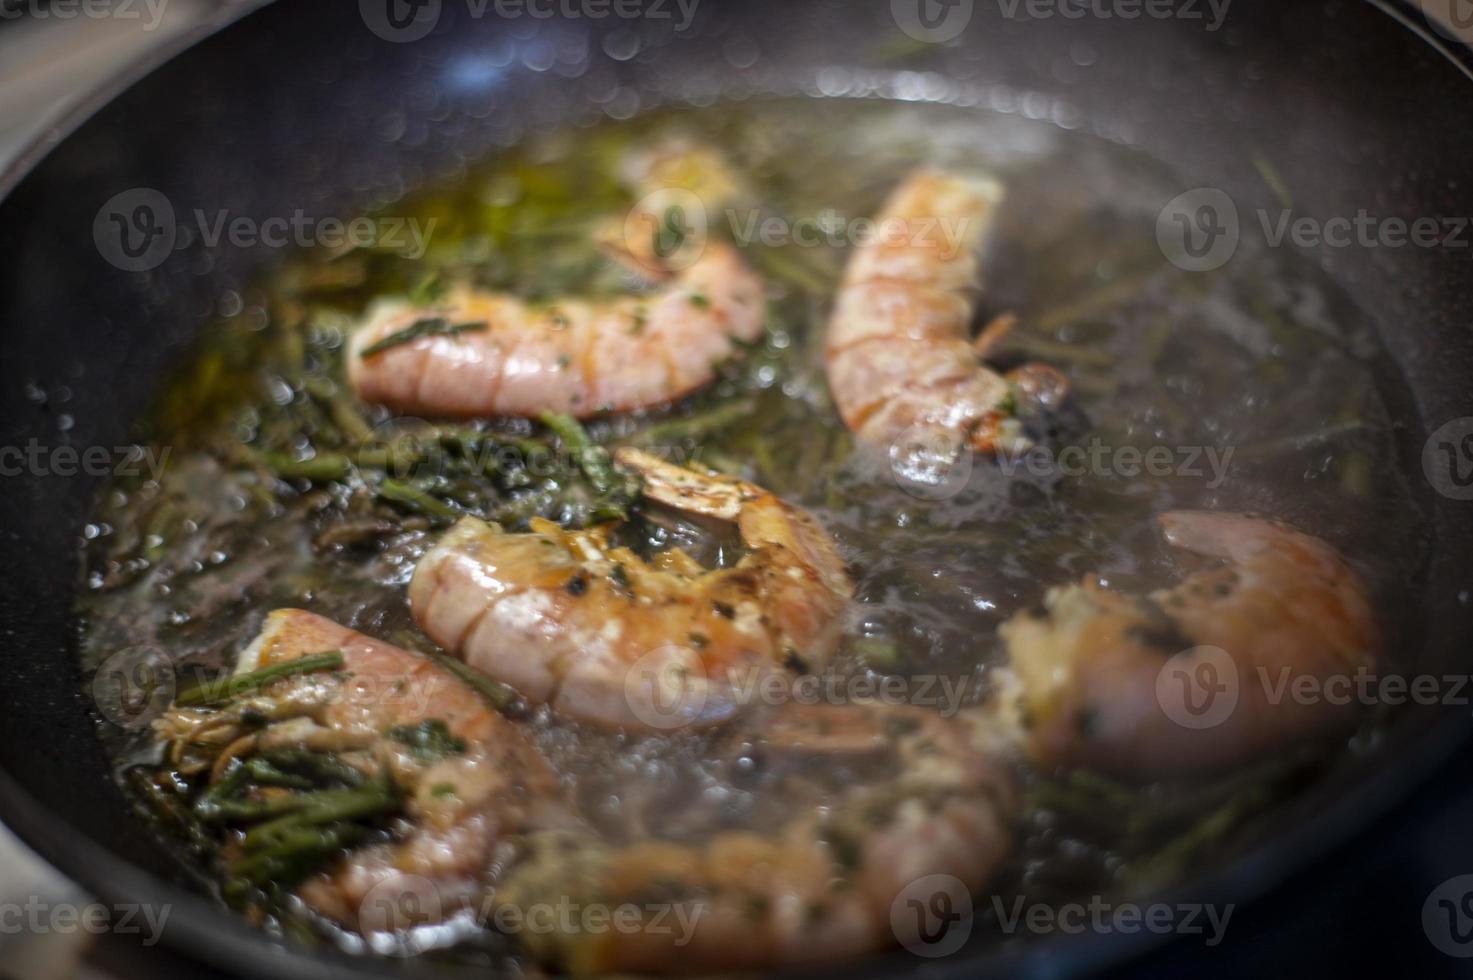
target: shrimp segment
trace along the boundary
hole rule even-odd
[[[875,222],[882,233],[855,251],[838,294],[826,341],[827,374],[832,397],[847,426],[868,443],[895,446],[921,432],[946,436],[952,445],[984,452],[1017,452],[1031,445],[1016,417],[1016,401],[1045,388],[1048,400],[1056,400],[1068,385],[1059,373],[1040,365],[1028,365],[1004,377],[984,366],[966,335],[975,310],[978,268],[977,251],[986,238],[1004,191],[996,181],[922,170],[908,177],[894,192]]]
[[[601,725],[638,729],[714,724],[738,713],[746,684],[785,666],[812,669],[826,661],[836,638],[836,618],[853,591],[833,544],[809,515],[751,484],[698,474],[628,448],[617,451],[616,460],[645,477],[645,495],[679,509],[735,522],[749,552],[731,568],[707,571],[678,548],[663,552],[651,563],[609,541],[610,525],[570,533],[547,521],[534,520],[530,534],[510,534],[471,517],[460,521],[419,562],[408,590],[413,615],[426,633],[474,667],[570,717]]]
[[[507,294],[460,287],[434,308],[415,308],[403,303],[381,305],[350,341],[347,359],[349,381],[358,397],[406,412],[440,417],[533,416],[544,411],[566,412],[582,419],[605,411],[629,411],[678,399],[713,380],[719,365],[762,334],[765,303],[761,281],[730,245],[711,241],[696,260],[655,294],[598,301],[570,298],[535,307]],[[443,324],[442,328],[370,354],[373,345],[426,320]]]
[[[648,898],[656,895],[663,911],[632,928],[529,936],[538,957],[573,974],[691,974],[761,969],[837,961],[894,945],[914,917],[908,907],[897,917],[892,910],[898,899],[930,900],[937,892],[924,892],[926,876],[943,875],[959,880],[968,894],[952,896],[964,902],[981,890],[1013,848],[1020,803],[1011,766],[963,720],[948,720],[922,709],[882,705],[812,706],[788,704],[757,749],[775,739],[808,752],[819,765],[835,741],[840,755],[863,743],[889,755],[899,775],[890,784],[852,789],[828,806],[808,809],[774,832],[722,831],[698,843],[649,841],[616,848],[555,834],[530,836],[530,853],[496,888],[497,902],[525,909],[568,895],[578,905],[648,909]]]
[[[1180,585],[1137,598],[1109,591],[1090,582],[1049,591],[1043,611],[1017,614],[1002,627],[1017,685],[1014,693],[1032,752],[1044,763],[1086,766],[1130,776],[1186,774],[1243,763],[1306,738],[1334,733],[1354,723],[1354,707],[1328,698],[1295,699],[1293,679],[1307,675],[1322,683],[1373,666],[1382,654],[1382,638],[1365,583],[1333,548],[1321,540],[1273,522],[1229,513],[1171,512],[1159,517],[1168,544],[1226,564],[1189,575]]]
[[[556,779],[540,755],[518,729],[457,678],[422,655],[395,647],[303,610],[285,609],[271,613],[257,638],[239,659],[237,674],[330,650],[342,653],[341,671],[293,678],[218,714],[178,707],[158,723],[177,751],[227,739],[231,742],[216,764],[258,752],[300,748],[331,752],[369,777],[388,776],[404,796],[404,813],[414,828],[394,841],[361,848],[297,887],[300,898],[316,911],[348,927],[371,931],[384,910],[414,905],[428,918],[447,916],[474,901],[495,845],[506,834],[525,829],[534,810],[557,795]],[[428,721],[440,722],[464,750],[431,762],[418,757],[386,733]],[[434,889],[435,907],[423,907],[426,882]],[[247,715],[269,719],[267,726],[257,728]]]

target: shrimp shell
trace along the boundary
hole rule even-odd
[[[718,723],[741,711],[745,693],[767,673],[786,668],[813,670],[827,659],[835,641],[838,614],[853,592],[832,542],[809,515],[757,486],[696,473],[626,447],[615,458],[645,476],[645,495],[675,507],[735,522],[749,551],[734,567],[708,571],[675,548],[647,563],[627,549],[609,545],[609,526],[570,532],[536,519],[529,534],[510,534],[471,517],[458,522],[419,562],[408,590],[413,615],[428,635],[478,669],[570,717],[610,727],[659,729]]]
[[[1281,524],[1236,514],[1181,511],[1159,517],[1168,544],[1226,564],[1193,573],[1177,586],[1137,598],[1106,590],[1091,582],[1050,591],[1041,610],[1016,614],[1002,628],[1016,681],[1013,694],[1025,740],[1042,763],[1087,766],[1126,776],[1185,775],[1247,763],[1303,741],[1346,731],[1356,720],[1355,704],[1329,698],[1299,699],[1292,694],[1296,678],[1309,677],[1320,683],[1372,667],[1382,656],[1384,641],[1365,582],[1331,545]]]
[[[995,180],[924,170],[912,174],[898,186],[876,219],[879,234],[855,250],[837,297],[826,340],[827,375],[834,402],[846,425],[867,443],[895,448],[920,438],[945,437],[956,450],[965,447],[984,452],[1018,452],[1031,445],[1015,415],[1017,399],[1042,388],[1048,401],[1056,401],[1068,384],[1059,373],[1040,365],[1028,365],[1006,378],[983,365],[967,334],[974,313],[979,271],[977,252],[987,237],[1004,190]]]
[[[603,412],[631,411],[675,400],[711,382],[721,364],[739,353],[739,344],[754,342],[763,332],[765,302],[762,283],[730,245],[710,241],[692,264],[656,293],[599,301],[569,298],[534,306],[510,295],[461,287],[434,308],[415,308],[403,303],[381,304],[350,341],[347,360],[349,382],[358,397],[404,412],[439,417],[534,416],[547,410],[584,418]],[[422,320],[441,320],[451,327],[484,325],[475,329],[428,334],[365,356],[369,347]]]

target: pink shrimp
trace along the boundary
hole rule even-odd
[[[1365,583],[1331,545],[1274,522],[1229,513],[1173,512],[1159,518],[1169,544],[1226,563],[1221,567],[1195,572],[1179,585],[1138,598],[1106,590],[1091,582],[1049,591],[1043,610],[1018,614],[1001,627],[1017,682],[1014,691],[1025,743],[1042,763],[1088,766],[1123,775],[1147,776],[1195,773],[1246,762],[1305,739],[1344,730],[1355,721],[1354,706],[1323,697],[1301,702],[1288,693],[1299,676],[1322,682],[1372,666],[1382,654],[1382,637]]]
[[[358,397],[406,412],[438,417],[533,416],[545,411],[564,412],[582,418],[603,412],[631,411],[675,400],[713,381],[719,366],[763,333],[765,303],[762,283],[729,244],[709,241],[699,257],[655,294],[598,300],[570,298],[535,306],[509,295],[463,287],[451,291],[444,301],[426,309],[399,303],[381,305],[350,342],[347,358],[349,382]],[[397,344],[393,339],[418,334]]]
[[[609,543],[609,525],[569,533],[546,521],[534,521],[531,533],[511,534],[469,517],[447,532],[418,565],[408,592],[414,616],[428,635],[478,669],[574,718],[602,725],[633,728],[713,724],[738,714],[744,682],[791,665],[814,670],[825,661],[837,636],[837,617],[853,591],[834,545],[810,515],[757,486],[679,467],[632,448],[617,451],[618,462],[641,473],[647,497],[678,509],[736,523],[749,552],[732,568],[708,571],[679,549],[662,552],[652,563]],[[660,707],[668,696],[679,711]],[[654,686],[639,682],[647,672]]]
[[[330,753],[372,778],[389,777],[404,796],[404,813],[413,829],[395,841],[358,849],[298,886],[297,893],[311,908],[345,925],[368,932],[384,921],[382,910],[413,906],[432,918],[447,916],[474,901],[494,847],[503,836],[525,828],[537,811],[562,812],[556,779],[540,755],[520,731],[461,680],[423,655],[376,640],[309,612],[287,608],[271,613],[257,638],[239,658],[237,675],[330,650],[342,655],[341,669],[283,679],[220,710],[176,707],[156,724],[181,770],[198,768],[191,760],[205,755],[217,777],[229,762],[259,753],[298,749]],[[427,722],[439,723],[460,751],[429,761],[408,750],[391,733]],[[434,886],[435,908],[421,907],[426,882]]]
[[[855,250],[838,293],[826,340],[827,375],[833,400],[846,425],[868,443],[890,447],[942,441],[954,451],[1018,452],[1032,445],[1017,414],[1020,405],[1054,408],[1065,396],[1068,383],[1056,370],[1040,365],[1025,365],[1003,377],[979,360],[1001,331],[985,331],[976,348],[966,337],[974,313],[978,269],[977,250],[985,240],[1004,191],[996,181],[921,170],[901,183],[877,217],[878,235]]]

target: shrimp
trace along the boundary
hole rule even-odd
[[[249,695],[219,711],[177,707],[156,723],[182,770],[199,768],[198,756],[225,745],[211,760],[216,779],[235,760],[296,749],[331,753],[369,778],[389,778],[403,797],[403,813],[414,829],[396,840],[360,848],[304,882],[296,890],[302,900],[318,912],[350,928],[366,927],[361,917],[411,904],[423,913],[449,915],[479,895],[479,879],[503,834],[523,829],[544,804],[557,799],[558,788],[551,770],[521,732],[457,677],[424,656],[379,641],[302,610],[286,609],[271,613],[257,639],[240,655],[236,675],[289,662],[314,653],[337,651],[343,663],[333,674],[312,673],[274,682],[268,690]],[[459,748],[438,758],[424,758],[390,735],[426,723],[441,725],[446,740]],[[432,881],[441,904],[438,910],[422,908],[423,882]]]
[[[626,162],[626,180],[641,197],[625,217],[604,222],[593,234],[594,244],[644,280],[659,287],[653,293],[596,300],[571,297],[534,305],[507,294],[459,286],[431,308],[396,302],[380,303],[350,342],[347,361],[349,382],[358,397],[405,412],[446,417],[533,416],[548,410],[585,418],[604,412],[627,412],[674,401],[712,382],[721,366],[762,335],[765,315],[764,283],[729,244],[707,238],[705,212],[737,193],[738,181],[716,152],[679,142],[658,146]]]
[[[941,444],[949,455],[968,449],[986,453],[1017,453],[1032,445],[1019,414],[1021,409],[1052,409],[1067,394],[1068,382],[1053,368],[1031,363],[1002,376],[979,361],[1011,323],[1003,319],[971,345],[966,336],[974,313],[979,248],[986,238],[1004,191],[996,181],[927,170],[913,173],[895,190],[876,221],[880,231],[872,242],[858,246],[849,263],[826,335],[826,367],[831,394],[844,423],[864,441],[898,450],[911,443]]]
[[[1090,582],[1049,591],[1042,609],[1016,615],[1001,627],[1014,677],[1010,698],[1032,753],[1042,763],[1087,766],[1126,776],[1183,775],[1241,764],[1304,739],[1341,731],[1354,722],[1353,707],[1324,698],[1298,702],[1291,694],[1295,678],[1310,677],[1321,683],[1374,665],[1382,654],[1382,638],[1365,582],[1329,544],[1281,524],[1231,513],[1171,512],[1158,518],[1168,544],[1226,564],[1190,574],[1180,585],[1139,598],[1112,592]]]
[[[410,608],[424,632],[472,666],[569,717],[604,726],[632,729],[711,725],[737,714],[750,684],[781,668],[812,670],[826,661],[837,637],[837,618],[853,590],[835,546],[810,515],[752,484],[697,473],[628,447],[616,451],[615,460],[644,477],[644,496],[677,509],[736,523],[748,553],[731,568],[707,571],[682,550],[671,549],[646,562],[627,549],[610,545],[611,524],[570,533],[547,521],[533,520],[531,533],[510,534],[474,518],[462,519],[419,561],[409,587]]]
[[[405,412],[445,417],[532,416],[544,411],[565,412],[583,419],[602,412],[632,411],[677,399],[713,381],[720,365],[738,354],[740,344],[755,342],[764,329],[764,285],[730,245],[710,241],[699,258],[654,295],[621,297],[603,301],[569,298],[536,307],[509,295],[460,286],[432,308],[417,308],[405,303],[381,304],[348,344],[348,378],[357,397]],[[384,344],[413,333],[420,334],[384,349]]]
[[[531,834],[523,841],[523,856],[493,888],[494,902],[519,910],[569,898],[575,906],[628,910],[633,927],[587,932],[575,930],[527,935],[533,955],[570,973],[687,974],[776,968],[840,960],[914,939],[915,915],[903,902],[971,902],[1013,850],[1020,807],[1014,772],[1003,753],[966,723],[914,707],[858,703],[842,706],[805,706],[790,702],[756,745],[805,752],[818,761],[859,752],[882,753],[897,775],[891,783],[850,788],[828,806],[800,807],[798,815],[773,831],[722,830],[699,842],[644,841],[617,847],[566,833]]]

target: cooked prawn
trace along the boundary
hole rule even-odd
[[[805,706],[789,703],[757,746],[780,740],[784,751],[806,751],[819,760],[832,753],[883,752],[898,775],[893,782],[850,790],[829,805],[809,808],[773,833],[722,831],[699,843],[649,841],[618,847],[564,833],[530,835],[527,854],[494,889],[495,902],[521,909],[567,897],[579,906],[649,909],[643,904],[656,897],[663,911],[628,928],[589,933],[559,932],[528,936],[536,956],[573,974],[687,974],[775,968],[839,960],[911,940],[915,922],[910,908],[893,911],[897,901],[970,901],[1013,849],[1019,805],[1014,773],[1005,756],[962,720],[949,720],[922,709],[887,705]],[[956,895],[928,886],[931,874],[961,882]]]
[[[1364,581],[1328,543],[1280,524],[1230,513],[1172,512],[1159,517],[1168,544],[1226,564],[1190,574],[1180,585],[1139,598],[1112,592],[1091,582],[1049,591],[1043,609],[1016,615],[1000,629],[1008,648],[1025,740],[1043,763],[1086,766],[1120,774],[1142,776],[1188,774],[1243,763],[1301,740],[1341,730],[1354,719],[1352,707],[1321,698],[1306,702],[1290,696],[1295,678],[1309,676],[1320,682],[1374,665],[1382,651],[1382,637]],[[1226,699],[1207,717],[1219,695]]]
[[[478,895],[478,882],[501,836],[524,829],[533,811],[557,799],[557,782],[541,756],[516,727],[455,676],[423,656],[360,634],[309,612],[287,608],[271,613],[257,639],[240,655],[237,674],[330,650],[340,652],[344,663],[337,672],[303,675],[280,681],[221,712],[177,707],[157,723],[182,769],[190,770],[190,759],[210,746],[226,748],[212,758],[216,775],[228,760],[266,751],[294,748],[333,752],[368,776],[388,774],[405,798],[405,814],[414,829],[396,841],[362,848],[298,887],[298,895],[318,912],[356,929],[369,894],[390,909],[416,903],[423,914],[450,914]],[[387,735],[391,729],[437,720],[464,750],[433,762],[424,760]],[[427,880],[436,889],[439,908],[425,908],[420,894]]]
[[[699,258],[656,293],[601,301],[571,298],[535,306],[510,295],[460,287],[432,308],[416,308],[406,303],[382,304],[350,342],[347,357],[349,380],[358,397],[406,412],[448,417],[505,415],[532,416],[544,411],[566,412],[582,419],[601,412],[629,411],[678,399],[713,380],[720,365],[762,334],[765,302],[762,283],[730,245],[710,241]],[[440,325],[404,342],[372,352],[387,339],[425,323]]]
[[[626,181],[641,197],[625,216],[596,229],[594,243],[658,289],[649,294],[629,294],[598,300],[572,297],[531,305],[511,295],[460,286],[428,309],[403,302],[380,303],[350,342],[347,361],[349,381],[358,397],[406,412],[435,416],[533,416],[548,410],[583,418],[604,412],[631,411],[676,400],[713,381],[720,366],[764,331],[764,283],[730,245],[706,236],[705,208],[718,206],[736,192],[737,181],[718,154],[693,144],[663,144],[626,161]]]
[[[900,450],[912,443],[934,447],[939,441],[950,451],[1019,452],[1031,445],[1018,413],[1020,406],[1054,407],[1064,398],[1068,383],[1058,372],[1042,365],[1026,365],[1004,376],[988,368],[979,360],[1005,327],[984,332],[976,347],[966,339],[975,308],[978,270],[977,251],[986,239],[1004,190],[997,181],[928,170],[912,174],[895,190],[875,222],[882,232],[855,250],[838,293],[826,340],[827,375],[832,398],[846,425],[867,442]]]
[[[748,553],[729,569],[707,570],[680,549],[664,550],[651,563],[610,542],[611,525],[568,532],[549,522],[535,519],[530,533],[514,534],[469,517],[448,531],[417,566],[408,593],[415,618],[428,635],[478,669],[570,717],[602,725],[638,729],[712,724],[737,714],[746,684],[774,670],[818,668],[832,651],[838,614],[853,591],[833,543],[810,515],[751,483],[704,475],[626,447],[615,452],[616,461],[644,477],[644,495],[667,506],[736,523]]]

